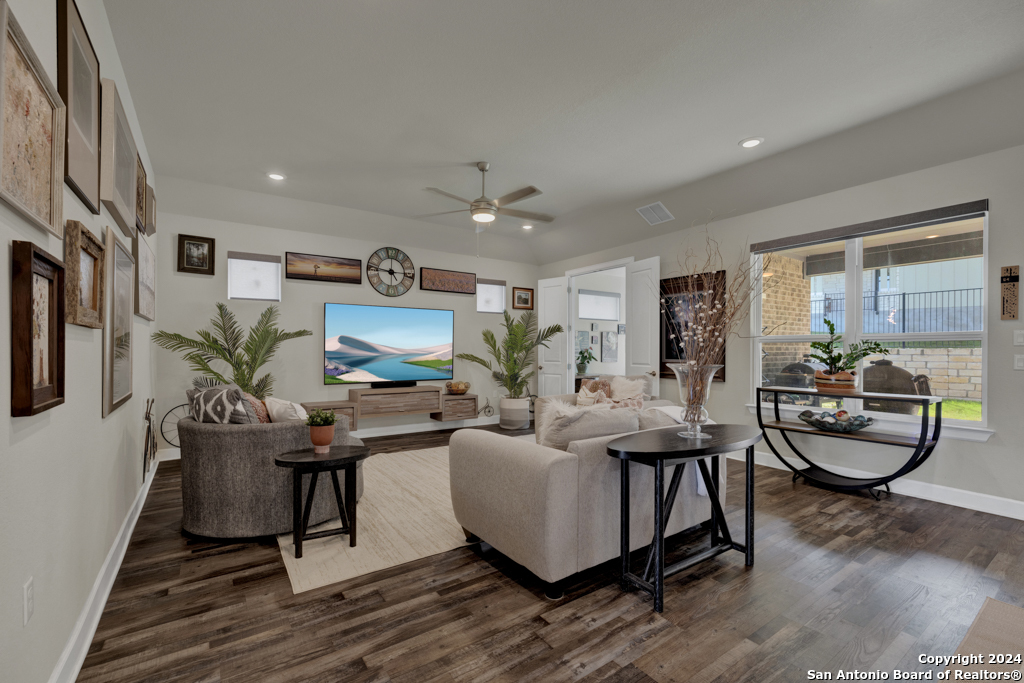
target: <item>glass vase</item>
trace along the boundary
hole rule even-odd
[[[678,434],[683,437],[699,439],[711,436],[701,431],[701,426],[708,421],[708,414],[705,407],[710,395],[710,388],[715,374],[723,365],[694,365],[683,363],[667,363],[668,367],[673,371],[676,376],[679,389],[683,423],[687,428]]]

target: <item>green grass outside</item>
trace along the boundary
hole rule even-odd
[[[407,360],[402,362],[409,364],[432,368],[437,368],[449,366],[454,362],[450,359],[446,360],[442,359],[435,359],[431,360],[425,360],[421,361],[411,360]]]
[[[325,374],[325,384],[346,384],[361,383],[359,382],[354,382],[343,380],[336,376]]]
[[[981,402],[947,398],[942,401],[942,415],[944,420],[953,419],[971,421],[982,421],[982,407]],[[840,400],[823,400],[820,409],[811,409],[816,411],[825,410],[832,412],[840,409]],[[936,408],[932,404],[929,408],[929,416],[934,417]],[[920,416],[920,409],[916,409],[915,414]]]

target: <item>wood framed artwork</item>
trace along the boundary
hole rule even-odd
[[[11,370],[11,415],[15,417],[34,415],[62,404],[65,398],[65,273],[63,263],[30,242],[14,241],[12,245]]]
[[[513,287],[513,309],[534,310],[534,290],[529,288]]]
[[[137,230],[145,235],[147,212],[146,208],[147,196],[147,178],[145,169],[141,159],[141,156],[137,155],[136,169],[135,218],[135,225]]]
[[[106,206],[120,229],[127,238],[134,238],[136,230],[136,218],[137,150],[115,83],[109,79],[102,79],[101,156],[100,179],[100,200]]]
[[[132,396],[133,368],[133,327],[135,272],[135,262],[130,252],[117,238],[112,228],[108,227],[106,246],[110,284],[107,302],[109,313],[104,329],[103,388],[102,416],[105,417],[129,400]]]
[[[701,274],[668,278],[660,280],[661,297],[665,302],[664,307],[668,310],[680,309],[675,315],[680,329],[687,327],[693,320],[694,304],[702,300],[705,281],[713,283],[715,301],[720,301],[726,290],[726,271],[715,271],[713,278],[706,278]],[[679,345],[673,342],[671,336],[673,332],[663,313],[660,317],[660,377],[665,378],[675,378],[674,374],[666,364],[685,361]],[[726,370],[726,354],[723,346],[720,357],[714,362],[723,366],[713,377],[714,382],[724,382]],[[713,303],[710,299],[704,303]]]
[[[178,248],[177,271],[188,273],[214,275],[215,257],[215,239],[179,234],[178,239]]]
[[[86,327],[100,329],[104,326],[103,317],[106,283],[106,261],[104,244],[81,223],[77,221],[69,220],[66,225],[65,236],[65,322]]]
[[[336,283],[357,284],[362,284],[362,259],[356,259],[315,255],[291,252],[286,252],[285,269],[285,278]]]
[[[476,295],[476,273],[463,272],[421,267],[420,272],[420,290]]]
[[[57,51],[58,63],[58,92],[66,107],[66,126],[64,180],[92,213],[100,214],[100,66],[88,34],[74,0],[58,0],[57,7],[58,31]]]
[[[150,321],[156,320],[156,301],[155,297],[156,277],[156,268],[155,255],[141,231],[132,244],[132,253],[136,266],[135,289],[134,293],[135,297],[134,311],[135,315]]]
[[[63,194],[65,127],[65,106],[5,0],[0,0],[0,23],[3,29],[0,39],[0,135],[2,142],[2,163],[0,167],[0,199],[36,226],[63,238]]]
[[[146,188],[146,214],[145,233],[148,237],[154,235],[156,231],[156,206],[155,193],[152,187],[147,185]]]

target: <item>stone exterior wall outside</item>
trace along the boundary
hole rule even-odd
[[[982,373],[982,348],[901,348],[892,350],[886,358],[892,361],[894,366],[903,368],[915,375],[922,374],[928,376],[932,395],[950,398],[973,400],[981,400],[983,380]]]
[[[800,260],[774,255],[770,270],[772,277],[766,279],[765,290],[761,300],[762,312],[762,326],[773,334],[793,335],[810,333],[811,314],[809,305],[811,290],[810,280],[803,277],[803,264]],[[801,361],[811,348],[807,342],[790,343],[773,343],[767,347],[770,355],[762,361],[762,373],[769,383],[774,383],[774,378],[783,368],[791,363]]]

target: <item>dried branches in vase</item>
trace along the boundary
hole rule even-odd
[[[661,312],[669,332],[667,342],[678,346],[680,363],[667,363],[677,377],[683,409],[683,420],[688,428],[679,435],[702,438],[701,426],[708,421],[706,405],[714,375],[723,365],[726,343],[731,335],[738,335],[738,327],[747,316],[754,297],[761,296],[764,289],[762,274],[770,266],[771,254],[764,255],[761,270],[755,269],[754,263],[744,252],[730,270],[725,268],[720,246],[705,227],[705,243],[703,249],[688,248],[677,260],[682,277],[676,279],[678,287],[673,294],[662,293],[660,301]]]

